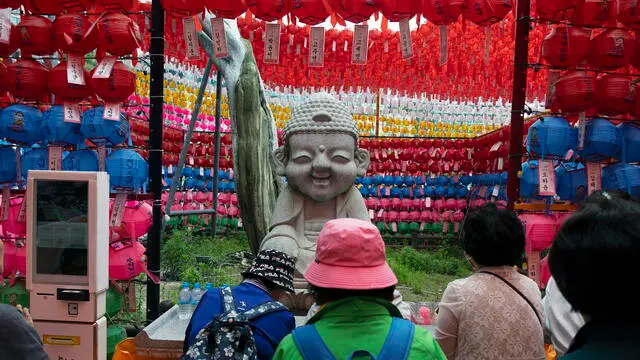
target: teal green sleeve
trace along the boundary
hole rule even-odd
[[[414,336],[414,340],[409,355],[409,360],[447,360],[447,358],[437,342],[429,332],[420,326],[416,326]]]
[[[292,335],[287,335],[280,343],[273,356],[272,360],[304,360],[298,350],[294,340],[293,339]]]

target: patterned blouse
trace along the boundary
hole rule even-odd
[[[476,273],[466,278],[456,280],[448,284],[441,301],[435,332],[435,336],[449,360],[493,360],[498,359],[545,360],[544,338],[542,324],[526,300],[500,279],[490,274]],[[508,281],[524,294],[534,306],[539,315],[543,319],[543,314],[540,291],[534,281],[520,274],[511,267],[487,267],[479,270],[496,273]]]

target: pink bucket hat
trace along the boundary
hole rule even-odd
[[[356,219],[343,218],[332,220],[326,223],[318,237],[315,261],[311,263],[304,275],[305,279],[312,285],[323,288],[354,290],[369,290],[386,288],[397,284],[398,280],[386,261],[385,252],[385,244],[377,228],[369,222]]]

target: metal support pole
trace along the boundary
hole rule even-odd
[[[213,66],[213,61],[209,59],[204,70],[198,93],[191,116],[189,126],[184,141],[182,151],[181,151],[178,164],[174,174],[174,179],[179,179],[181,178],[189,145],[191,140],[200,111],[204,95]],[[173,203],[178,184],[176,181],[173,181],[170,190],[167,202],[165,209],[165,213],[171,216],[170,208]]]
[[[216,90],[215,122],[214,145],[214,158],[213,181],[213,200],[212,209],[214,210],[211,217],[212,224],[211,225],[211,233],[214,239],[216,235],[217,225],[217,212],[216,212],[218,201],[218,184],[219,180],[218,173],[219,169],[220,141],[221,106],[222,88],[222,75],[220,71],[217,71]]]
[[[150,188],[153,198],[153,224],[149,233],[147,249],[148,270],[155,275],[160,276],[160,252],[163,218],[161,198],[162,192],[162,155],[164,88],[164,10],[159,0],[152,0],[152,24],[150,44],[150,105],[149,166]],[[146,318],[149,323],[159,317],[160,291],[160,286],[147,277],[147,309]]]
[[[517,0],[516,19],[517,23],[516,30],[512,99],[511,126],[507,191],[508,201],[508,208],[512,210],[519,193],[519,185],[518,172],[521,166],[521,160],[523,152],[523,134],[524,110],[526,99],[527,66],[528,58],[528,51],[530,24],[530,0]]]

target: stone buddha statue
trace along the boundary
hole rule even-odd
[[[369,214],[362,197],[353,184],[357,176],[364,176],[370,163],[369,153],[365,150],[358,148],[358,131],[356,123],[345,106],[327,93],[317,93],[293,110],[292,118],[286,125],[284,132],[284,145],[274,151],[273,157],[278,175],[286,177],[287,183],[278,196],[271,220],[269,232],[260,244],[262,249],[274,249],[284,252],[297,259],[295,284],[297,289],[306,289],[306,283],[302,277],[308,266],[314,259],[316,247],[316,238],[327,220],[338,218],[354,218],[370,221]]]

